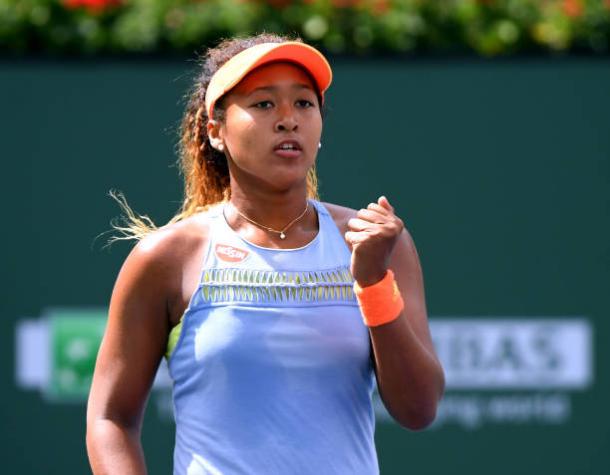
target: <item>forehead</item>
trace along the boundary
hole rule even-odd
[[[288,62],[275,62],[266,64],[255,69],[243,78],[233,90],[235,92],[239,94],[248,94],[254,90],[262,87],[287,86],[304,86],[315,91],[312,79],[309,75],[303,68],[296,64]]]

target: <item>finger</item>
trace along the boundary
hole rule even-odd
[[[388,197],[382,196],[378,199],[378,204],[382,206],[388,210],[393,212],[395,210],[394,209],[387,198]]]
[[[365,233],[359,232],[348,231],[344,234],[346,242],[352,245],[357,244],[358,244],[365,240],[367,237]]]
[[[379,213],[385,215],[389,214],[387,213],[389,212],[387,208],[385,208],[377,203],[370,203],[368,204],[367,209],[378,212]]]
[[[374,223],[360,219],[356,218],[352,218],[348,221],[347,225],[349,230],[352,231],[361,231],[369,229],[373,226],[374,226]]]
[[[372,210],[366,209],[362,209],[357,212],[356,216],[361,219],[367,221],[371,223],[382,224],[387,221],[387,214],[382,214],[382,213]],[[387,211],[383,212],[387,213]]]

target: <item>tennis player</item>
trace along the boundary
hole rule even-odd
[[[112,296],[106,332],[100,349],[88,404],[87,445],[93,474],[146,474],[140,435],[145,403],[161,358],[166,357],[172,379],[176,427],[174,475],[224,474],[297,475],[370,475],[379,473],[374,437],[374,413],[371,401],[375,380],[387,410],[402,427],[418,430],[431,424],[444,387],[444,376],[429,335],[421,270],[415,246],[388,199],[384,196],[358,210],[318,201],[314,163],[321,143],[323,101],[333,73],[322,53],[302,42],[265,34],[249,38],[228,40],[208,51],[188,103],[181,128],[181,157],[185,180],[185,197],[182,210],[169,224],[158,229],[132,214],[130,235],[141,238],[121,268]],[[355,98],[366,106],[367,96]]]

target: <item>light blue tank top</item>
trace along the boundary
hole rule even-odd
[[[352,289],[353,279],[349,270],[350,252],[326,208],[318,201],[310,200],[319,216],[319,232],[311,242],[302,248],[283,250],[262,248],[243,239],[227,224],[220,205],[210,210],[210,238],[200,283],[183,317],[179,338],[169,358],[169,370],[172,378],[176,432],[173,475],[321,475],[370,475],[379,473],[374,437],[375,421],[371,398],[374,382],[368,331],[362,320]]]

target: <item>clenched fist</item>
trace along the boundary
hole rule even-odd
[[[403,221],[394,214],[394,210],[385,196],[381,196],[376,203],[370,203],[366,209],[360,209],[357,213],[355,218],[351,218],[347,224],[349,230],[345,234],[345,240],[352,249],[351,272],[354,278],[361,287],[372,285],[383,278],[389,266],[390,257],[394,247],[404,227]]]

